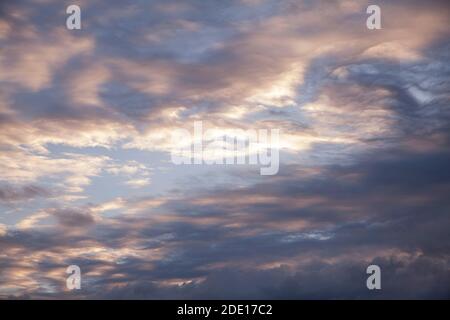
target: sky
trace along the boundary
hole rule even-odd
[[[450,299],[450,4],[446,1],[397,1],[223,0],[149,1],[111,0],[67,1],[45,0],[4,0],[0,2],[0,299],[436,299]],[[231,130],[279,129],[279,169],[275,175],[260,175],[260,165],[175,165],[170,155],[180,144],[171,135],[181,128],[191,132],[198,121],[221,137]],[[74,3],[81,8],[81,30],[66,29],[66,8]],[[66,285],[66,268],[75,264],[81,269],[81,290],[70,290]],[[373,263],[381,268],[381,290],[368,290],[366,268]],[[382,29],[369,30],[366,25],[368,5],[380,6]]]

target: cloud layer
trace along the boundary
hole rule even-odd
[[[446,1],[378,1],[382,11],[382,30],[366,29],[366,1],[274,1],[270,0],[194,1],[77,1],[82,10],[82,31],[65,29],[65,3],[50,0],[2,1],[0,3],[0,257],[0,298],[117,298],[121,299],[270,298],[307,299],[450,298],[450,200],[450,122],[449,7]],[[274,176],[261,176],[255,166],[176,166],[170,163],[170,152],[180,143],[170,138],[176,128],[192,129],[195,121],[203,121],[204,128],[215,128],[218,135],[233,129],[280,129],[280,172]],[[377,263],[382,269],[382,290],[374,292],[366,289],[366,266]],[[65,287],[66,268],[73,263],[82,269],[82,290],[70,291]]]

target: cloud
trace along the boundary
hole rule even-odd
[[[43,196],[47,196],[50,194],[48,190],[39,186],[31,185],[24,186],[20,187],[10,186],[12,185],[0,186],[0,201],[5,202],[24,201],[22,200],[32,199],[36,197]]]
[[[82,265],[91,284],[84,297],[129,298],[230,298],[240,291],[239,298],[394,298],[446,298],[449,290],[442,283],[448,276],[448,202],[446,198],[450,180],[441,172],[448,162],[448,154],[423,155],[386,152],[363,160],[351,166],[330,167],[324,172],[307,177],[291,175],[280,178],[274,183],[264,183],[240,190],[216,190],[186,198],[167,200],[155,207],[148,207],[137,217],[120,217],[98,221],[95,234],[57,233],[49,230],[41,232],[39,246],[26,243],[33,233],[10,235],[5,248],[21,248],[31,256],[37,249],[51,261],[58,258],[53,254],[62,250],[66,251],[59,264],[76,262]],[[380,265],[383,271],[383,291],[374,295],[365,288],[365,268],[372,263]],[[62,210],[54,212],[64,227],[71,228],[79,224],[88,216],[85,211]],[[422,272],[423,268],[434,271],[432,279]],[[429,219],[427,212],[433,212],[433,219]],[[111,253],[114,260],[105,260]],[[408,294],[404,294],[404,287],[409,287]],[[97,252],[96,259],[89,253]],[[62,277],[54,275],[55,282]]]
[[[65,8],[55,1],[3,1],[0,6],[0,200],[6,210],[0,214],[0,298],[243,298],[306,299],[449,298],[449,187],[449,43],[447,2],[441,1],[381,1],[383,30],[366,30],[366,1],[238,1],[225,2],[178,1],[82,1],[83,30],[74,32],[64,29]],[[174,167],[168,160],[171,150],[183,143],[172,139],[173,130],[183,127],[191,131],[194,121],[200,121],[218,137],[233,129],[281,129],[280,170],[276,176],[260,177],[254,167]],[[65,268],[72,263],[81,266],[84,290],[72,293],[65,288]],[[382,270],[382,292],[368,291],[365,285],[367,265],[378,264]]]
[[[93,224],[95,220],[91,213],[88,211],[72,209],[57,209],[52,211],[52,215],[54,215],[60,224],[67,227],[84,227]]]

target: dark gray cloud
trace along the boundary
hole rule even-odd
[[[91,213],[87,210],[73,209],[56,209],[51,212],[53,216],[57,219],[60,224],[67,227],[84,227],[93,224],[95,220]]]
[[[43,187],[35,185],[18,186],[8,185],[0,185],[0,201],[6,203],[10,202],[21,201],[31,199],[38,197],[45,197],[50,195],[50,191]]]

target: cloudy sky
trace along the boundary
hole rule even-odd
[[[350,299],[367,298],[450,298],[450,6],[447,1],[359,1],[263,0],[109,1],[4,0],[0,2],[0,298],[113,298],[122,299],[237,298]],[[258,165],[173,165],[170,152],[177,145],[170,135],[178,128],[192,129],[195,121],[223,133],[230,129],[280,129],[280,167],[277,175],[261,176]],[[370,291],[366,288],[366,267],[372,264],[381,266],[382,290]],[[66,7],[72,3],[81,6],[82,30],[66,29]],[[82,269],[82,290],[66,289],[66,267],[75,264]],[[366,7],[374,3],[381,7],[382,30],[368,30]]]

